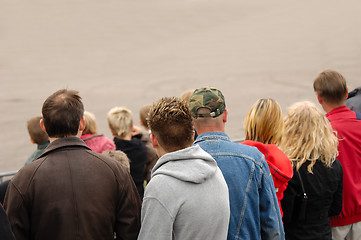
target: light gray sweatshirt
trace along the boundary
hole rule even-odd
[[[141,215],[142,224],[138,240],[168,240],[172,239],[179,240],[219,240],[226,239],[227,235],[230,212],[229,207],[228,188],[223,176],[214,159],[197,145],[188,148],[166,154],[158,160],[152,171],[152,177],[145,190]]]

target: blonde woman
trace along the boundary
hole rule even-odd
[[[338,144],[338,140],[333,131],[329,122],[321,110],[312,103],[307,101],[297,103],[291,106],[285,119],[285,132],[280,146],[288,156],[292,162],[295,173],[293,177],[290,181],[282,202],[284,213],[284,223],[286,239],[315,239],[319,240],[332,238],[329,217],[335,216],[339,214],[342,208],[342,168],[340,162],[335,158],[338,154],[337,148]],[[307,196],[307,201],[304,197],[300,202],[298,196]]]
[[[144,182],[145,178],[144,173],[145,165],[147,161],[147,153],[146,148],[143,142],[137,137],[133,137],[133,133],[134,129],[132,112],[128,109],[124,107],[114,107],[109,111],[107,116],[109,127],[114,137],[114,142],[116,146],[116,150],[121,150],[126,154],[130,161],[130,172],[133,179],[138,190],[140,197],[143,198],[144,190]]]
[[[82,133],[81,139],[87,144],[87,146],[95,152],[102,153],[103,151],[110,150],[115,150],[115,146],[114,142],[110,139],[106,137],[101,134],[97,134],[97,127],[95,115],[93,113],[85,111],[84,113],[85,123],[85,127]]]
[[[281,108],[275,100],[271,99],[258,99],[251,108],[244,122],[245,132],[245,141],[241,143],[243,144],[255,147],[264,154],[273,178],[275,188],[280,210],[283,216],[283,212],[281,206],[281,201],[283,197],[283,194],[287,187],[288,181],[293,177],[293,171],[291,163],[288,158],[277,146],[281,139],[283,134],[283,128],[284,122]]]

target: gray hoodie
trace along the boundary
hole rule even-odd
[[[223,176],[214,159],[197,145],[166,154],[158,160],[152,171],[152,177],[146,188],[141,212],[142,224],[138,239],[156,240],[171,239],[187,240],[208,239],[221,240],[227,238],[228,227],[230,212],[229,207],[228,188]]]

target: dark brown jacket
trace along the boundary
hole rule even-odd
[[[37,160],[21,169],[11,181],[6,194],[4,207],[8,215],[14,233],[17,240],[29,239],[64,240],[80,239],[85,240],[114,239],[114,231],[119,239],[137,239],[140,226],[140,213],[141,203],[135,186],[127,170],[114,160],[97,153],[91,151],[81,139],[76,137],[57,139],[50,144],[41,156]]]

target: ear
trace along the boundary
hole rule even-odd
[[[227,121],[228,115],[228,111],[226,108],[223,115],[223,122],[226,123]]]
[[[348,88],[345,89],[347,90],[346,93],[345,97],[346,101],[348,97],[348,91],[349,93]]]
[[[80,121],[79,127],[79,131],[81,131],[82,132],[85,128],[86,123],[85,122],[85,117],[83,116]]]
[[[150,134],[151,141],[153,146],[155,149],[158,148],[159,145],[157,140],[153,134]]]
[[[320,105],[324,104],[323,103],[323,100],[321,96],[320,96],[316,93],[317,98]]]
[[[46,133],[47,133],[43,120],[44,119],[40,119],[40,125],[42,130]]]

